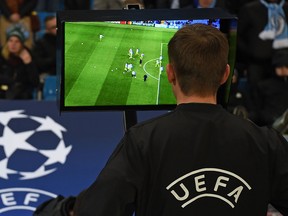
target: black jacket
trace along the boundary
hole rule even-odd
[[[34,89],[38,88],[39,82],[39,78],[38,71],[36,65],[33,61],[28,64],[24,64],[20,58],[15,56],[10,58],[7,60],[0,56],[0,85],[3,86],[3,85],[8,86],[8,90],[0,92],[3,98],[8,99],[32,99]]]
[[[243,62],[247,62],[259,64],[267,63],[271,62],[272,55],[273,51],[272,44],[273,40],[263,40],[258,37],[259,33],[263,31],[268,22],[268,9],[259,1],[254,1],[247,4],[240,9],[238,18],[239,18],[237,34],[238,33],[237,41],[238,51],[238,61]],[[288,7],[287,2],[283,7],[286,16],[286,20],[288,17]]]
[[[47,73],[51,75],[56,75],[56,36],[51,34],[44,34],[42,38],[35,42],[35,44],[32,51],[34,56],[35,61],[39,70],[39,73]]]
[[[78,196],[75,205],[76,216],[112,216],[131,216],[134,209],[137,216],[182,216],[193,215],[200,216],[220,215],[225,216],[266,215],[268,203],[272,204],[285,215],[288,215],[288,142],[275,131],[267,128],[261,128],[249,121],[230,114],[220,106],[209,104],[180,104],[175,110],[163,116],[137,125],[129,129],[95,182],[86,190]]]

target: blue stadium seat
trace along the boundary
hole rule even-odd
[[[42,97],[43,100],[56,100],[57,96],[57,93],[56,88],[57,90],[56,83],[56,76],[49,75],[44,78],[43,92]]]

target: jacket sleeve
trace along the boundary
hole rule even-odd
[[[135,207],[136,196],[144,176],[142,156],[140,150],[131,140],[126,134],[108,161],[106,165],[96,180],[88,189],[84,191],[77,197],[74,209],[74,214],[77,216],[92,216],[96,215],[103,216],[130,216],[133,214]]]

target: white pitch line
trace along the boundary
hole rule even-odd
[[[159,99],[160,87],[160,83],[161,79],[160,78],[161,74],[162,60],[161,58],[159,69],[158,78],[157,96],[156,101],[156,105],[160,104],[159,103]],[[163,44],[168,44],[166,43],[161,43],[160,52],[160,56],[164,56],[162,55],[163,53]]]

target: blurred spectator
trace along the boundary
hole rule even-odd
[[[123,9],[125,5],[124,2],[124,0],[94,0],[93,5],[93,9],[97,10],[108,9]]]
[[[54,16],[47,16],[45,19],[45,34],[39,40],[35,41],[35,44],[32,50],[34,57],[35,61],[37,65],[40,76],[40,82],[43,83],[43,80],[46,75],[56,75],[56,21],[56,17]]]
[[[145,8],[144,4],[142,0],[124,0],[124,9],[143,9]],[[135,7],[136,5],[137,7],[137,8]]]
[[[277,0],[270,0],[270,2],[265,2],[264,0],[260,0],[261,3],[267,8],[268,12],[268,22],[264,29],[260,32],[259,37],[263,40],[273,40],[272,47],[275,49],[288,48],[288,28],[286,16],[284,12],[283,7],[285,3],[285,0],[281,0],[280,2],[277,2]],[[286,3],[286,11],[288,14],[288,6]]]
[[[151,7],[152,4],[154,7],[155,8],[169,8],[173,9],[180,8],[208,8],[217,7],[226,8],[225,5],[225,1],[223,0],[157,0],[154,4],[152,3],[153,1],[146,0],[145,2],[144,0],[145,5],[150,5],[147,7]]]
[[[155,7],[158,8],[169,8],[173,9],[180,8],[193,8],[194,0],[157,0],[155,3]]]
[[[36,11],[41,12],[39,11],[51,12],[55,12],[61,9],[62,1],[64,2],[64,0],[38,0],[37,7],[36,6]]]
[[[32,56],[29,49],[24,44],[25,40],[25,36],[21,30],[21,29],[15,27],[15,28],[8,32],[7,37],[7,41],[4,45],[1,51],[0,62],[0,74],[1,98],[10,99],[32,99],[33,95],[34,89],[38,87],[39,81],[38,73],[36,65],[33,61]]]
[[[90,0],[64,0],[64,9],[67,10],[87,10],[91,9],[91,7]]]
[[[239,13],[240,7],[241,9],[244,5],[253,1],[259,1],[257,0],[225,0],[226,4],[226,6],[229,12],[233,14],[237,14],[236,15]]]
[[[243,6],[239,12],[238,35],[237,46],[238,44],[237,63],[243,63],[247,68],[247,77],[249,88],[249,93],[252,100],[257,99],[257,85],[260,81],[271,77],[273,73],[272,60],[272,55],[273,45],[278,44],[274,41],[278,41],[279,36],[284,36],[284,38],[288,39],[287,31],[285,29],[287,28],[287,24],[282,18],[288,15],[288,4],[284,5],[284,0],[279,1],[277,0],[261,0],[257,1],[254,1]],[[269,28],[275,37],[276,38],[260,38],[260,33],[263,33],[269,27],[275,27],[276,29]],[[272,24],[275,23],[283,24],[282,26]],[[282,47],[273,47],[277,49]],[[286,45],[288,48],[288,41]]]
[[[128,6],[126,5],[132,4],[130,5],[137,4],[140,6],[140,9],[143,9],[145,6],[143,1],[141,0],[94,0],[93,3],[93,9],[97,10],[114,9],[121,9],[125,8],[128,9]],[[151,7],[155,7],[153,6],[151,5]]]
[[[18,24],[20,24],[24,26],[27,30],[26,35],[27,33],[28,38],[25,42],[25,45],[30,48],[32,47],[33,41],[33,35],[31,23],[31,19],[30,17],[37,5],[37,0],[1,0],[0,3],[0,9],[2,14],[0,17],[0,45],[3,46],[6,41],[6,30],[13,25]]]
[[[283,114],[288,108],[288,49],[283,49],[279,50],[276,50],[273,58],[272,63],[274,67],[274,71],[273,77],[260,81],[257,85],[257,89],[259,93],[256,100],[257,110],[258,115],[256,121],[260,125],[267,125],[271,126],[275,120]]]
[[[225,3],[225,1],[223,0],[195,0],[194,3],[194,7],[197,8],[213,8],[215,7],[226,8]]]
[[[155,0],[143,0],[143,3],[146,9],[155,9],[156,7],[156,5]]]

